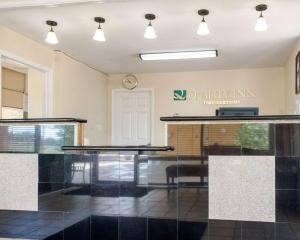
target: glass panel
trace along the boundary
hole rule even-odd
[[[74,145],[75,137],[75,125],[52,124],[38,125],[26,125],[17,124],[13,125],[0,125],[0,152],[25,152],[48,153],[62,153],[61,147],[65,145]]]
[[[274,125],[261,123],[257,124],[249,123],[243,124],[215,124],[207,125],[208,133],[208,146],[207,146],[209,155],[274,155]]]

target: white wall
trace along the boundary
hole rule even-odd
[[[57,52],[55,56],[55,73],[54,77],[55,81],[54,88],[54,116],[59,117],[75,117],[87,119],[88,123],[85,129],[85,136],[89,144],[96,145],[107,144],[107,80],[106,76],[98,71],[94,70],[87,66],[80,63],[61,53]]]
[[[300,94],[296,95],[295,92],[295,62],[298,51],[300,51],[300,37],[286,64],[285,69],[285,88],[286,108],[286,114],[299,114],[297,111],[297,107],[296,105],[297,101],[300,101]]]
[[[152,144],[160,145],[164,145],[164,124],[159,120],[161,116],[170,116],[176,113],[182,115],[215,115],[215,111],[221,105],[204,105],[203,102],[193,101],[173,101],[173,90],[178,89],[184,89],[200,91],[204,91],[218,89],[248,89],[252,91],[256,94],[256,98],[248,98],[240,99],[240,104],[231,106],[238,107],[238,106],[247,107],[260,107],[260,114],[268,115],[269,114],[280,114],[284,113],[284,68],[263,68],[261,69],[222,70],[216,71],[186,72],[137,74],[136,75],[139,81],[139,88],[150,88],[154,89],[155,100],[154,107],[153,140]],[[108,96],[108,120],[110,132],[111,132],[111,107],[112,89],[118,89],[122,88],[121,82],[124,75],[111,75],[109,79]],[[227,108],[232,105],[226,105]]]

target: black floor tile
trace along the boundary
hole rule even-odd
[[[179,221],[178,224],[178,240],[208,240],[208,222],[197,222],[183,221]]]
[[[61,228],[53,227],[42,227],[34,231],[29,234],[24,235],[24,238],[33,239],[44,239],[48,237],[53,236],[62,231],[62,229]]]
[[[89,217],[69,227],[64,230],[64,240],[89,240],[90,238],[91,231],[90,230],[91,222],[90,217]]]
[[[275,236],[275,225],[274,223],[260,222],[242,222],[242,239],[245,240],[274,240]]]
[[[209,220],[209,240],[241,240],[241,222],[235,221],[215,220]]]
[[[276,223],[275,226],[275,240],[300,240],[300,224],[290,223]]]
[[[64,236],[63,231],[61,231],[48,237],[44,238],[44,240],[64,240]]]
[[[147,239],[147,218],[129,217],[120,217],[119,222],[119,240],[140,240]]]
[[[149,218],[148,221],[148,240],[167,240],[165,239],[176,240],[177,238],[177,220],[159,219]]]
[[[92,216],[91,219],[91,240],[118,240],[118,217],[114,217]]]

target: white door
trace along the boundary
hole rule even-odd
[[[113,91],[113,114],[112,125],[113,129],[112,134],[112,141],[113,145],[146,145],[151,143],[151,112],[152,92],[150,91],[145,90],[141,91]]]

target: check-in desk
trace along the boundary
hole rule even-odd
[[[63,146],[63,158],[58,161],[48,161],[39,177],[39,184],[48,184],[50,190],[38,195],[38,211],[0,211],[0,236],[7,237],[1,230],[5,228],[5,222],[9,222],[15,234],[19,237],[33,239],[80,239],[95,240],[103,239],[122,240],[126,239],[149,240],[234,240],[244,240],[255,239],[278,240],[297,239],[300,233],[300,191],[299,186],[300,162],[300,116],[260,116],[256,117],[161,117],[166,126],[166,147],[140,146]],[[19,228],[24,221],[25,228]],[[24,197],[29,197],[27,192]]]

